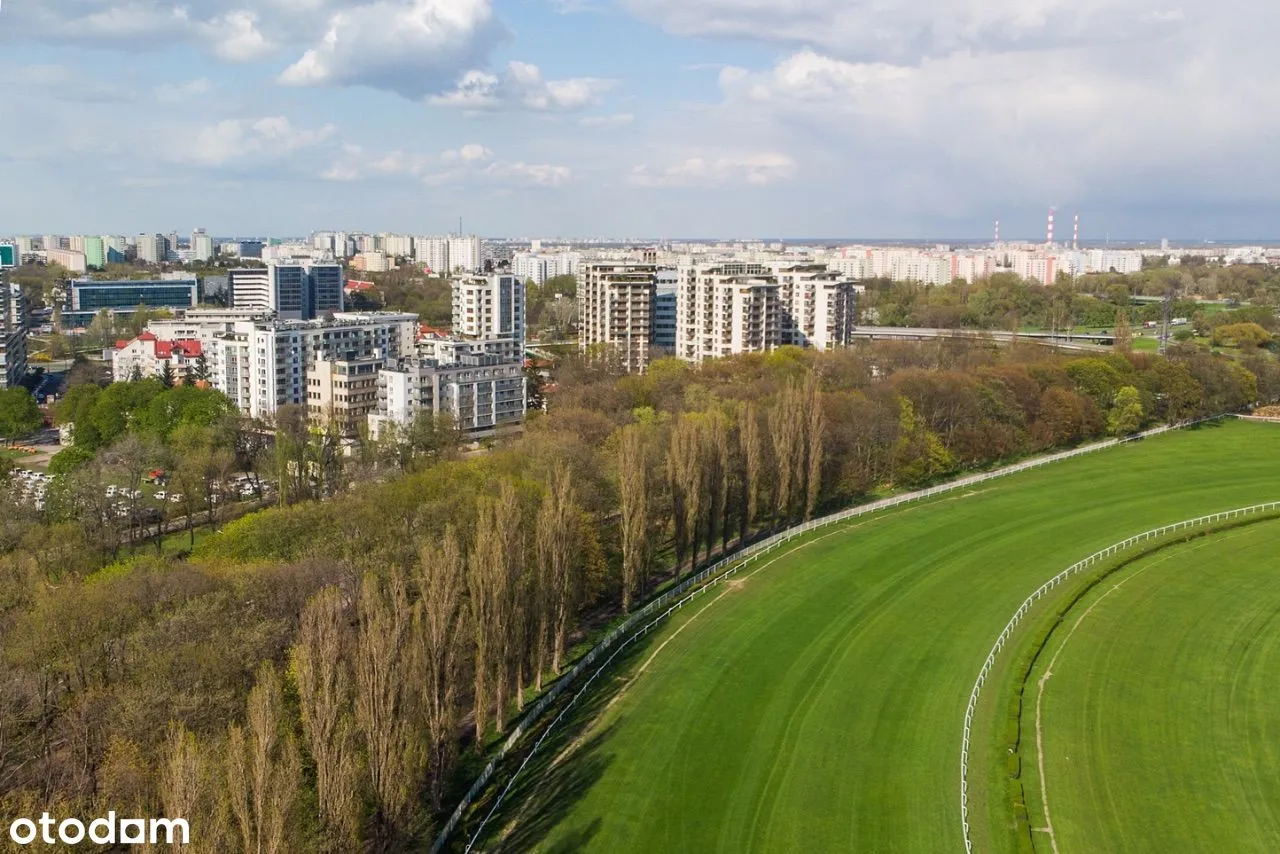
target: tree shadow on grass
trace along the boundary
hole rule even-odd
[[[579,803],[606,772],[614,760],[609,745],[617,720],[599,728],[597,721],[626,685],[637,658],[645,654],[650,642],[647,637],[623,651],[559,723],[526,766],[495,815],[490,820],[475,850],[516,854],[537,850],[562,854],[582,850],[600,832],[602,820],[599,816],[574,816]],[[469,837],[492,806],[492,796],[471,813],[465,833],[459,833],[454,843]],[[528,747],[509,757],[497,776],[504,784],[528,754]],[[543,721],[552,722],[562,706],[548,710]],[[540,730],[526,741],[530,747],[540,734]]]

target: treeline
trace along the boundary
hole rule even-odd
[[[1179,274],[1162,271],[1149,271],[1137,275],[1097,274],[1072,279],[1064,276],[1049,287],[1010,273],[999,273],[971,284],[960,280],[944,286],[876,279],[864,281],[866,291],[859,303],[860,315],[880,325],[940,328],[1017,329],[1026,326],[1063,329],[1080,326],[1113,329],[1120,314],[1134,327],[1163,319],[1163,306],[1157,302],[1133,303],[1134,296],[1164,296],[1165,288],[1176,284],[1182,288],[1172,306],[1172,315],[1193,321],[1197,334],[1208,337],[1213,326],[1229,323],[1256,322],[1269,331],[1278,328],[1275,307],[1280,304],[1280,278],[1271,286],[1248,289],[1246,296],[1237,290],[1229,292],[1232,298],[1257,300],[1257,305],[1216,313],[1205,312],[1203,304],[1189,297],[1200,292],[1184,282]],[[1215,291],[1204,296],[1229,298]]]
[[[197,851],[338,851],[418,848],[465,783],[466,759],[482,752],[541,687],[567,666],[576,643],[666,583],[746,541],[886,489],[917,487],[959,472],[1160,422],[1231,410],[1280,396],[1280,370],[1262,355],[1253,370],[1193,348],[1174,347],[1167,358],[1128,353],[1068,358],[1031,345],[999,350],[979,340],[881,344],[825,354],[790,349],[693,366],[664,359],[643,376],[609,377],[592,363],[571,360],[561,367],[550,411],[532,416],[522,439],[470,459],[438,445],[434,427],[419,434],[416,462],[337,460],[330,500],[302,500],[235,520],[178,562],[149,557],[83,578],[58,567],[66,552],[93,535],[72,521],[5,529],[0,566],[0,803],[12,815],[41,808],[82,815],[114,810],[190,817]]]

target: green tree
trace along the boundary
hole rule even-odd
[[[0,391],[0,437],[14,439],[27,435],[40,427],[43,422],[43,417],[33,397],[25,388],[16,387]]]
[[[1124,386],[1117,392],[1115,401],[1108,417],[1108,432],[1114,436],[1124,436],[1137,432],[1141,425],[1144,414],[1140,392],[1134,386]]]
[[[175,376],[172,365],[170,360],[166,359],[163,364],[159,378],[162,385],[167,389],[172,389],[175,384]]]

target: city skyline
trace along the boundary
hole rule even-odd
[[[958,234],[982,240],[998,216],[1014,234],[1035,236],[1047,205],[1083,214],[1088,238],[1233,240],[1267,233],[1280,216],[1280,175],[1265,150],[1273,124],[1267,38],[1280,12],[1249,0],[1153,7],[1135,0],[1045,1],[1030,12],[1013,3],[912,4],[909,8],[831,0],[769,6],[748,0],[536,0],[361,0],[246,0],[235,7],[197,0],[176,9],[158,2],[47,0],[0,10],[1,72],[17,93],[7,108],[18,117],[0,149],[9,204],[0,208],[0,230],[137,232],[203,225],[212,232],[301,233],[317,224],[430,233],[452,230],[459,217],[480,234],[868,234],[895,240]]]

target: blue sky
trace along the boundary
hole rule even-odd
[[[121,233],[205,227],[217,234],[299,234],[326,228],[432,233],[464,227],[490,236],[754,236],[985,237],[998,216],[1006,236],[1040,236],[1047,206],[1081,214],[1083,236],[1212,238],[1276,236],[1280,175],[1272,149],[1280,123],[1271,40],[1280,10],[1260,0],[765,0],[40,0],[6,0],[0,13],[0,74],[12,120],[0,123],[0,233]]]

